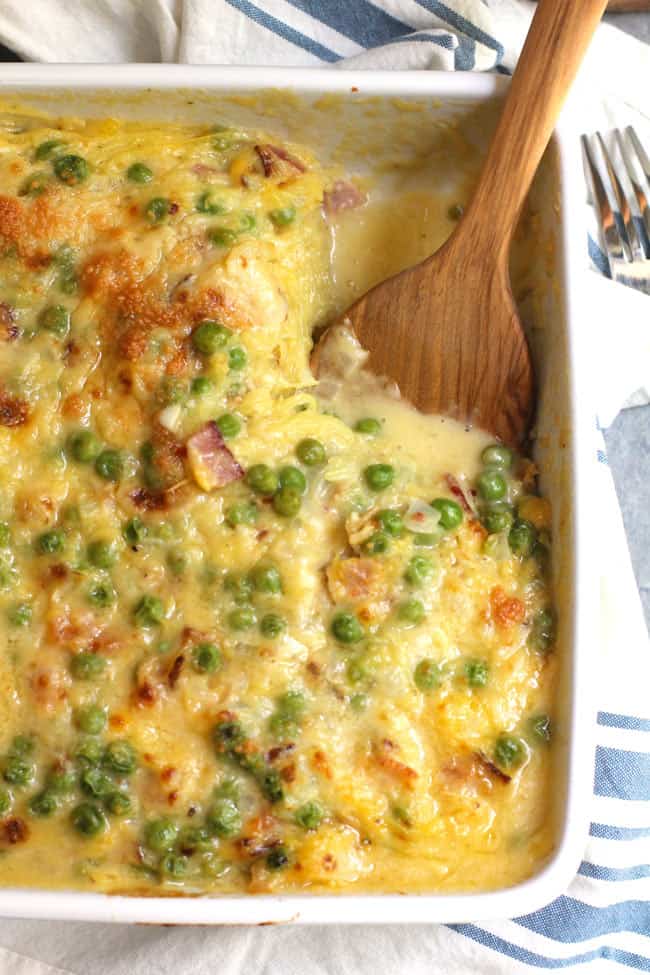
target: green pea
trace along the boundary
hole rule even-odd
[[[104,749],[102,742],[97,738],[89,737],[81,740],[78,745],[75,754],[75,758],[81,767],[98,765],[101,761]]]
[[[430,577],[433,571],[433,566],[431,562],[427,557],[420,555],[415,555],[409,560],[404,573],[404,578],[406,582],[413,586],[419,587]]]
[[[169,199],[161,197],[155,197],[148,202],[144,210],[145,215],[148,221],[153,224],[162,222],[169,214],[171,207]]]
[[[306,466],[311,467],[322,466],[326,461],[326,453],[323,444],[319,441],[313,438],[305,438],[299,442],[296,448],[296,454],[299,460]]]
[[[70,326],[70,312],[64,305],[52,305],[45,308],[41,313],[39,317],[39,323],[42,328],[50,332],[58,338],[65,338],[69,332]]]
[[[288,205],[283,207],[274,209],[269,212],[269,218],[276,228],[282,228],[288,226],[295,221],[296,211],[295,207],[291,205]]]
[[[255,590],[263,593],[276,594],[282,592],[282,580],[278,569],[274,565],[266,564],[259,564],[251,571],[251,577]]]
[[[91,735],[98,735],[104,730],[107,720],[105,709],[97,705],[90,705],[78,710],[75,715],[77,725],[83,733]]]
[[[50,769],[46,779],[46,790],[54,794],[62,796],[71,794],[75,789],[77,782],[77,777],[74,768],[70,763],[64,762],[59,762]]]
[[[355,693],[350,698],[350,706],[354,712],[359,713],[363,712],[367,707],[369,702],[368,695],[364,693]]]
[[[295,820],[298,825],[306,830],[314,830],[319,827],[324,817],[324,812],[320,804],[315,801],[311,801],[304,804],[298,808],[295,814]]]
[[[132,163],[127,170],[127,178],[133,182],[141,184],[148,184],[153,178],[153,172],[148,166],[140,162]]]
[[[97,766],[92,766],[84,768],[80,775],[79,782],[81,790],[90,797],[102,799],[112,793],[115,789],[115,785],[111,777],[104,772]]]
[[[104,812],[96,803],[90,802],[82,802],[73,809],[71,815],[71,822],[74,828],[83,835],[87,837],[95,836],[105,831],[108,825]]]
[[[528,645],[534,650],[542,654],[547,654],[555,642],[556,634],[556,622],[554,613],[548,609],[544,609],[535,614],[528,640]]]
[[[151,627],[159,624],[163,621],[165,613],[164,605],[162,601],[159,597],[147,594],[141,597],[134,609],[134,616],[136,624],[141,627]]]
[[[87,551],[87,556],[90,563],[96,567],[102,569],[110,569],[116,562],[117,554],[113,545],[110,541],[102,539],[93,540],[88,546]]]
[[[493,444],[486,447],[481,454],[481,461],[485,467],[507,470],[511,468],[513,459],[513,453],[510,449],[503,445],[497,444]]]
[[[283,617],[276,614],[267,614],[260,620],[260,630],[263,636],[268,639],[276,639],[286,628],[287,624]]]
[[[267,769],[261,776],[258,782],[262,794],[272,803],[280,802],[284,797],[284,791],[280,774],[276,769]]]
[[[34,159],[38,161],[49,159],[57,149],[64,147],[66,143],[62,140],[54,138],[44,141],[37,146],[34,153]]]
[[[369,436],[376,436],[380,434],[382,430],[382,426],[381,421],[373,417],[366,417],[358,420],[354,425],[354,430],[361,434]]]
[[[36,546],[38,551],[42,554],[56,554],[63,550],[65,543],[65,535],[62,530],[54,529],[40,535],[37,540]]]
[[[241,608],[233,610],[228,614],[227,621],[231,629],[238,631],[242,631],[250,628],[256,624],[256,616],[252,607],[241,607]]]
[[[162,875],[174,879],[181,879],[187,872],[189,862],[186,856],[173,853],[168,853],[160,860],[160,871]]]
[[[214,383],[209,377],[200,375],[196,377],[191,381],[190,388],[191,394],[195,396],[202,397],[210,392],[214,389]],[[216,422],[223,436],[228,437],[222,428],[220,422],[221,418]],[[223,416],[231,416],[231,414],[226,414]],[[239,432],[239,427],[235,432]],[[236,434],[230,434],[231,437]]]
[[[257,223],[255,215],[249,212],[245,212],[240,215],[240,221],[239,219],[240,227],[242,232],[251,231],[256,227]]]
[[[225,519],[228,525],[234,528],[240,525],[249,525],[256,522],[258,515],[258,511],[257,507],[254,503],[244,502],[232,506],[226,510]]]
[[[139,517],[134,517],[126,522],[123,527],[122,532],[123,536],[130,546],[135,546],[142,543],[146,538],[148,534],[148,528]]]
[[[212,835],[222,838],[229,838],[236,835],[241,831],[242,823],[240,814],[235,802],[228,798],[223,797],[216,800],[209,810],[206,819],[206,826]]]
[[[532,523],[521,519],[516,519],[511,528],[508,535],[508,542],[511,550],[514,554],[523,558],[527,557],[531,554],[534,547],[537,535],[536,529]]]
[[[23,757],[31,755],[34,751],[35,747],[35,742],[33,737],[21,734],[14,737],[9,750],[10,755]]]
[[[11,541],[11,530],[9,524],[6,522],[0,522],[0,547],[8,547]]]
[[[18,194],[22,196],[38,197],[45,191],[50,181],[50,173],[43,171],[38,171],[29,175],[22,183]]]
[[[197,671],[207,673],[213,673],[221,667],[222,663],[222,658],[220,650],[216,645],[209,643],[201,643],[194,647],[192,651],[194,666]]]
[[[414,681],[417,688],[422,692],[426,693],[438,687],[441,682],[441,673],[439,665],[432,658],[423,658],[417,665],[414,672]]]
[[[248,484],[254,492],[260,495],[269,497],[275,494],[278,488],[278,478],[275,472],[268,466],[264,464],[255,464],[248,471],[246,478]]]
[[[281,487],[273,497],[273,505],[275,512],[283,517],[294,517],[299,511],[302,505],[302,493],[298,488],[285,487]]]
[[[228,572],[225,577],[223,585],[225,590],[229,592],[237,605],[247,604],[250,602],[254,591],[254,586],[252,580],[249,576]]]
[[[279,488],[290,488],[299,491],[302,495],[306,491],[307,483],[305,476],[299,468],[289,465],[281,468],[278,474]]]
[[[551,720],[548,714],[540,713],[529,718],[529,727],[532,737],[537,741],[545,744],[549,743],[552,737],[552,727]]]
[[[268,868],[275,871],[286,868],[289,863],[289,856],[284,846],[277,846],[270,850],[266,857],[266,864]]]
[[[124,460],[120,451],[113,449],[104,449],[97,457],[94,464],[96,473],[105,480],[115,482],[120,480],[124,472]]]
[[[230,349],[228,355],[228,365],[230,370],[235,371],[239,371],[245,368],[248,359],[246,351],[243,347],[239,346]]]
[[[98,654],[86,651],[75,654],[72,658],[70,664],[70,670],[74,678],[81,680],[94,680],[103,674],[106,668],[106,659]]]
[[[475,688],[481,688],[486,686],[488,681],[489,669],[487,662],[480,659],[470,659],[466,661],[464,669],[467,682],[470,687]]]
[[[12,798],[10,793],[7,789],[0,787],[0,816],[5,816],[11,808]]]
[[[134,772],[137,766],[137,756],[134,748],[128,740],[120,739],[116,739],[108,744],[104,752],[102,760],[104,766],[112,772],[120,775],[129,776]]]
[[[458,503],[451,499],[445,498],[436,498],[431,502],[431,506],[440,513],[440,519],[439,523],[444,530],[452,530],[458,528],[461,524],[463,520],[463,513],[462,509]]]
[[[333,635],[337,641],[343,644],[352,644],[360,641],[364,636],[364,630],[356,615],[348,612],[339,612],[333,617],[330,628]]]
[[[28,603],[17,603],[8,609],[7,613],[7,617],[10,624],[17,627],[23,627],[29,625],[32,619],[32,606]]]
[[[98,582],[91,586],[87,593],[87,598],[90,604],[99,608],[105,608],[111,605],[115,602],[117,595],[115,590],[110,583],[104,582]]]
[[[194,348],[202,355],[210,356],[214,354],[225,347],[232,334],[230,330],[218,322],[211,320],[203,320],[194,330],[191,337]]]
[[[58,797],[51,791],[46,789],[32,797],[28,805],[29,810],[32,815],[45,818],[50,816],[57,810],[59,803]]]
[[[364,470],[363,474],[366,484],[371,491],[378,492],[384,490],[393,483],[395,474],[394,468],[390,465],[383,463],[378,463],[367,466]]]
[[[393,509],[382,509],[377,513],[376,517],[384,533],[393,537],[399,537],[403,534],[404,526],[403,520],[401,514],[397,511]]]
[[[176,842],[179,831],[179,826],[172,820],[166,817],[150,821],[145,825],[144,832],[144,836],[145,844],[153,851],[157,853],[164,853],[172,849]]]
[[[94,461],[101,451],[101,444],[98,438],[90,430],[81,430],[70,437],[68,441],[68,449],[73,458],[77,461],[83,463],[89,463]]]
[[[215,798],[221,798],[223,797],[231,799],[235,803],[239,802],[240,792],[240,788],[238,782],[232,778],[226,778],[219,783],[213,790],[213,794]]]
[[[479,494],[484,501],[488,502],[501,500],[506,496],[507,490],[507,484],[503,475],[497,470],[488,469],[482,472],[477,479],[477,487]]]
[[[288,725],[296,725],[301,719],[305,709],[305,699],[303,694],[299,691],[286,691],[278,700],[276,711],[272,717],[271,722],[272,730],[283,730]]]
[[[53,164],[54,173],[59,180],[69,186],[75,186],[86,180],[89,174],[89,167],[87,162],[83,157],[73,154],[57,157]]]
[[[414,599],[409,599],[399,604],[397,611],[398,618],[403,622],[416,625],[422,622],[426,615],[424,606],[420,600]]]
[[[217,227],[208,232],[208,238],[214,245],[221,247],[231,247],[237,242],[237,232],[231,229],[224,227]]]
[[[513,522],[513,514],[512,507],[505,502],[496,502],[485,511],[482,516],[482,522],[489,534],[495,534],[510,530]]]
[[[196,210],[201,213],[211,215],[221,215],[226,212],[226,208],[224,204],[215,199],[211,191],[206,191],[198,196],[195,205]]]
[[[216,422],[218,428],[223,438],[226,440],[230,439],[238,435],[241,429],[241,420],[234,414],[227,413],[221,415]]]
[[[383,554],[389,550],[390,546],[390,540],[387,534],[381,531],[375,532],[364,542],[362,547],[364,554],[373,555]]]
[[[105,808],[111,815],[120,816],[128,815],[132,808],[132,803],[131,799],[127,793],[121,790],[114,790],[105,796],[103,800]]]
[[[365,665],[363,660],[358,658],[353,658],[348,661],[346,668],[346,675],[349,682],[354,685],[367,680],[370,676],[367,668]]]
[[[199,851],[210,850],[212,847],[212,835],[207,827],[188,826],[181,829],[177,842],[178,849],[185,855],[191,855]]]
[[[240,722],[236,720],[221,720],[213,729],[212,736],[215,744],[218,750],[230,752],[245,741],[246,737],[244,730]]]
[[[27,785],[32,781],[35,772],[33,764],[20,755],[10,755],[5,762],[3,770],[3,777],[6,782],[15,786],[23,786]]]
[[[525,748],[523,743],[520,739],[510,735],[502,734],[497,739],[494,749],[494,759],[496,764],[501,768],[506,769],[515,768],[523,763],[525,756]]]
[[[187,570],[189,562],[188,555],[181,550],[173,549],[166,554],[166,562],[167,566],[173,575],[179,578],[183,576]]]

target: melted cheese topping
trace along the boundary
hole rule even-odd
[[[355,289],[344,272],[332,279],[331,229],[339,227],[339,256],[361,246],[365,277],[387,273],[381,259],[368,268],[373,242],[395,232],[395,210],[364,205],[363,194],[302,147],[275,145],[262,133],[35,118],[24,130],[0,137],[0,629],[2,644],[0,883],[133,893],[493,889],[528,877],[550,853],[548,718],[553,702],[552,619],[546,575],[548,504],[535,495],[533,465],[517,457],[501,468],[501,523],[476,487],[488,437],[444,418],[420,416],[358,370],[358,351],[342,336],[331,377],[315,388],[308,363],[312,328]]]

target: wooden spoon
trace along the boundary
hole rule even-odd
[[[451,415],[483,427],[508,444],[523,442],[534,410],[534,382],[530,354],[513,299],[509,276],[509,249],[520,211],[568,90],[608,0],[540,0],[472,200],[453,234],[433,256],[370,289],[338,321],[351,327],[368,354],[370,371],[396,381],[404,398],[424,412]],[[316,374],[319,369],[320,347],[328,341],[329,330],[324,333],[311,360]]]

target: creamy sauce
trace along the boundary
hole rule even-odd
[[[334,168],[324,168],[304,146],[276,146],[262,133],[96,122],[42,120],[0,142],[0,464],[0,626],[3,705],[0,709],[0,884],[133,893],[484,890],[509,885],[531,875],[552,851],[554,839],[548,813],[554,663],[552,614],[546,574],[549,540],[549,505],[536,495],[534,466],[490,447],[488,435],[441,417],[423,417],[362,372],[358,350],[341,334],[329,375],[315,387],[309,369],[310,333],[371,284],[431,252],[451,230],[450,198],[421,190],[369,201]],[[323,219],[322,203],[338,191],[355,204]]]

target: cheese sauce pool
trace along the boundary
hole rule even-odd
[[[445,418],[421,416],[363,372],[361,353],[343,332],[330,348],[330,373],[316,386],[309,371],[310,331],[379,277],[420,255],[396,246],[390,258],[378,242],[395,235],[395,201],[367,201],[366,188],[320,163],[305,147],[279,144],[258,131],[34,118],[0,138],[0,610],[2,704],[0,720],[0,884],[141,894],[490,890],[530,877],[552,852],[554,837],[549,809],[553,744],[555,622],[549,584],[550,506],[537,492],[535,466],[482,433]],[[401,201],[412,219],[400,232],[427,252],[449,232],[448,202],[414,193]]]

